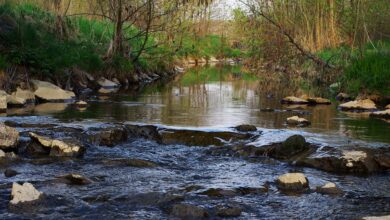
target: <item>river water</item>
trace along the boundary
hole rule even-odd
[[[385,173],[366,176],[336,175],[313,169],[292,166],[282,162],[265,160],[256,162],[225,156],[211,156],[204,152],[210,147],[190,147],[182,145],[161,145],[151,140],[133,139],[112,148],[101,146],[88,147],[83,159],[48,160],[25,158],[18,162],[7,164],[0,163],[0,171],[10,168],[17,170],[20,174],[10,178],[0,177],[0,219],[24,218],[139,219],[173,219],[164,205],[157,202],[173,195],[180,195],[185,203],[201,206],[211,210],[218,205],[237,205],[244,209],[239,219],[356,219],[369,215],[381,215],[390,214],[390,174]],[[123,92],[111,97],[96,96],[89,100],[89,107],[80,110],[64,104],[43,104],[29,109],[8,111],[7,116],[0,117],[0,121],[10,121],[35,124],[48,123],[74,128],[98,127],[104,124],[113,122],[128,123],[156,124],[168,127],[205,130],[227,130],[231,127],[241,124],[252,124],[258,127],[262,134],[253,144],[258,146],[278,141],[282,141],[292,134],[302,134],[309,142],[336,147],[351,144],[367,147],[388,147],[390,140],[390,124],[378,119],[372,119],[363,114],[345,113],[338,111],[335,104],[323,106],[289,106],[280,104],[280,98],[292,94],[293,90],[286,84],[271,85],[261,78],[241,72],[238,67],[225,67],[200,67],[192,69],[169,82],[159,82],[147,87],[139,94]],[[273,182],[277,176],[292,171],[301,171],[308,177],[312,189],[329,181],[336,183],[346,193],[342,196],[332,196],[310,193],[294,196],[282,194],[272,183],[267,193],[215,198],[200,195],[199,191],[212,188],[235,189],[242,187],[261,187]],[[48,195],[49,202],[24,212],[10,210],[8,206],[11,182],[32,182],[41,191]],[[142,168],[105,164],[102,159],[140,158],[156,162],[160,166],[152,168]],[[55,177],[68,173],[79,173],[92,180],[92,184],[84,186],[71,186],[54,181]],[[285,123],[286,118],[294,115],[304,117],[313,122],[311,126],[304,128],[288,127]],[[32,130],[50,135],[54,132],[48,128],[18,128],[21,132]],[[193,187],[199,190],[188,192],[184,189]],[[68,135],[60,133],[52,136]]]

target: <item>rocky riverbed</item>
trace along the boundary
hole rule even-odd
[[[0,219],[21,218],[96,218],[121,219],[126,218],[147,219],[194,218],[219,218],[232,217],[240,219],[322,218],[332,216],[336,218],[359,218],[371,215],[384,215],[390,212],[390,195],[389,154],[388,149],[374,148],[352,144],[343,147],[327,146],[309,138],[291,133],[261,129],[256,129],[252,126],[241,126],[236,128],[214,129],[186,129],[174,127],[126,123],[75,122],[69,123],[53,120],[48,124],[43,118],[27,123],[20,121],[4,121],[8,129],[16,128],[19,133],[18,144],[12,148],[1,148],[6,152],[0,159],[0,168],[2,172],[16,171],[14,175],[2,178],[0,188]],[[41,195],[33,201],[15,204],[10,202],[12,183],[31,183]],[[67,150],[56,145],[70,146],[84,148],[83,154],[59,154],[58,148]],[[321,163],[333,164],[333,166],[317,166],[305,161],[317,160]],[[51,153],[55,149],[56,154]]]

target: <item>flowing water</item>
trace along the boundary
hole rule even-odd
[[[135,138],[111,148],[103,146],[89,146],[84,157],[79,159],[47,160],[28,158],[9,164],[0,164],[0,171],[10,168],[17,170],[20,174],[10,178],[0,177],[0,219],[26,218],[137,219],[171,219],[166,203],[171,203],[170,198],[180,198],[183,202],[204,207],[209,210],[218,205],[238,205],[244,209],[239,219],[356,219],[369,215],[381,215],[390,214],[390,174],[385,173],[368,176],[336,175],[309,168],[296,167],[274,160],[251,161],[229,156],[212,156],[205,153],[210,147],[192,147],[181,145],[162,145],[150,140]],[[270,85],[262,79],[239,71],[239,67],[203,67],[193,69],[169,82],[160,82],[147,87],[139,94],[123,93],[110,97],[92,97],[86,109],[79,109],[63,104],[43,104],[29,109],[9,111],[7,116],[0,117],[0,121],[11,121],[34,124],[53,124],[71,129],[85,129],[115,122],[153,124],[178,128],[206,130],[227,130],[239,124],[254,124],[263,133],[252,143],[257,146],[283,140],[293,134],[302,134],[311,142],[321,145],[338,146],[354,144],[366,147],[388,147],[390,142],[390,125],[385,121],[370,118],[363,114],[349,114],[338,111],[336,105],[316,106],[291,106],[279,104],[281,98],[294,92],[286,85]],[[276,177],[290,171],[303,171],[308,178],[312,189],[329,181],[334,182],[345,192],[344,196],[329,196],[312,192],[294,196],[280,193],[273,183]],[[48,196],[48,202],[23,212],[11,210],[8,206],[11,184],[16,181],[32,183]],[[217,198],[200,195],[200,191],[211,188],[234,189],[242,187],[261,187],[269,184],[270,190],[266,193]],[[138,158],[157,162],[159,166],[151,168],[141,168],[106,164],[103,159]],[[55,181],[56,177],[68,173],[80,173],[93,181],[85,186],[72,186]],[[285,123],[286,118],[297,114],[310,120],[312,125],[305,128],[290,128]],[[18,128],[21,132],[33,130],[59,137],[67,134],[62,130],[57,133],[51,128]],[[189,188],[198,189],[193,191],[185,190]]]

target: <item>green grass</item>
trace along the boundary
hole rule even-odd
[[[318,53],[321,58],[336,66],[340,66],[343,67],[343,73],[339,80],[342,84],[343,90],[355,96],[362,93],[378,93],[382,95],[390,95],[390,41],[379,41],[372,44],[370,43],[359,49],[352,50],[351,48],[344,46],[338,48],[326,49]]]

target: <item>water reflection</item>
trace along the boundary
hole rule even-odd
[[[215,66],[213,67],[200,67],[192,69],[186,73],[178,76],[172,81],[168,83],[161,82],[147,87],[141,95],[121,94],[110,99],[97,100],[91,103],[87,109],[82,112],[76,109],[68,108],[60,113],[53,113],[57,118],[64,119],[92,119],[105,120],[132,121],[146,123],[154,123],[190,127],[226,127],[246,123],[266,128],[287,128],[285,122],[286,118],[295,115],[300,115],[310,120],[313,124],[307,128],[290,128],[294,129],[302,129],[309,132],[340,135],[347,137],[390,143],[389,128],[389,123],[376,119],[371,119],[362,114],[339,113],[335,105],[303,106],[281,105],[280,98],[297,93],[298,86],[289,82],[270,82],[241,71],[239,67]]]

